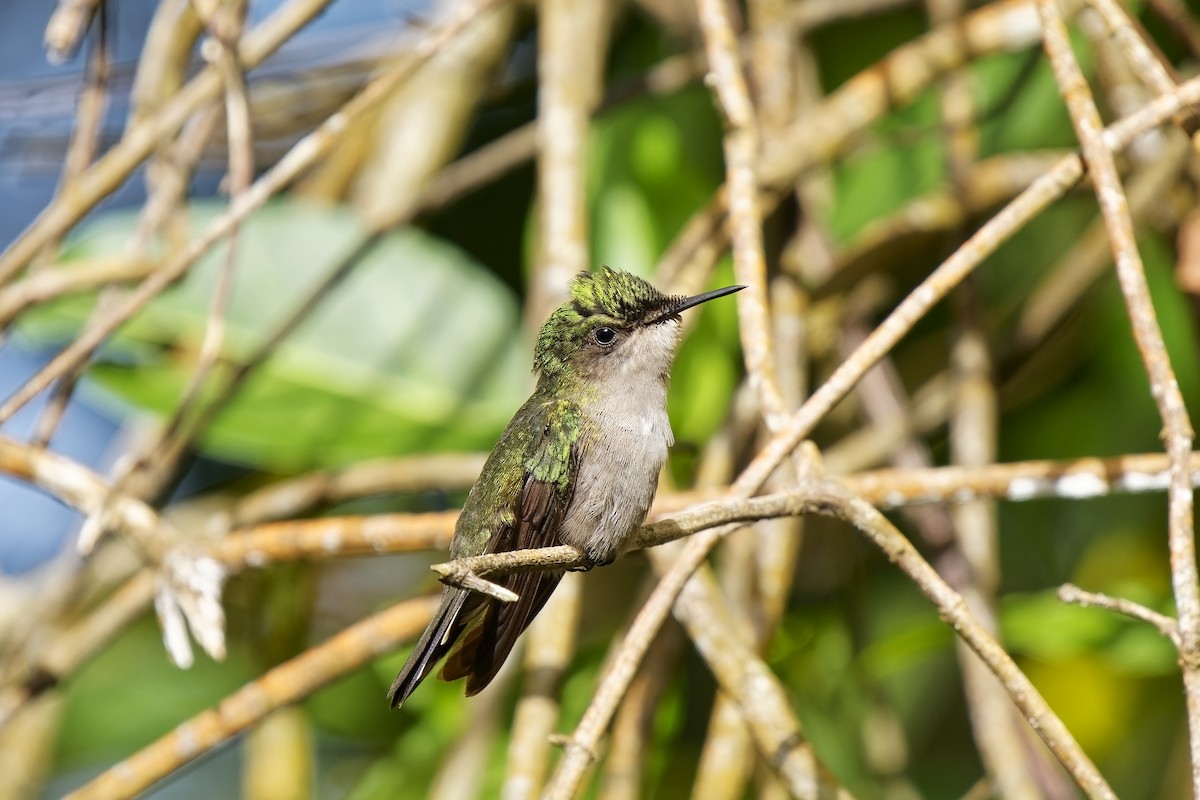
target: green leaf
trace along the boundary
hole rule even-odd
[[[708,202],[722,181],[720,129],[708,94],[692,86],[673,95],[635,100],[597,119],[592,137],[588,171],[589,191],[590,251],[597,262],[645,275],[691,216]]]
[[[411,227],[385,236],[341,282],[337,284],[260,369],[205,434],[201,446],[210,455],[283,472],[342,464],[361,458],[403,452],[489,447],[528,389],[528,346],[518,334],[518,313],[513,294],[488,271],[457,248]],[[238,364],[245,360],[366,237],[352,213],[294,202],[277,202],[254,214],[240,230],[224,357]],[[224,250],[218,247],[199,262],[182,282],[165,292],[123,328],[90,377],[109,397],[163,414],[173,410],[193,369]],[[123,251],[136,221],[131,214],[113,214],[88,227],[76,242],[72,254],[87,257]],[[29,337],[60,340],[73,334],[84,317],[82,304],[69,301],[37,315],[22,327]],[[206,203],[192,207],[189,222],[199,232],[221,208]]]
[[[837,199],[829,223],[834,236],[843,242],[849,240],[867,224],[897,211],[913,199],[938,187],[942,182],[945,171],[942,145],[935,133],[938,120],[937,96],[926,92],[909,106],[893,113],[874,127],[880,138],[871,149],[850,155],[835,165]]]
[[[1005,596],[1001,602],[1001,628],[1004,642],[1012,649],[1027,656],[1045,661],[1057,661],[1087,653],[1109,641],[1115,636],[1121,621],[1111,612],[1068,605],[1059,600],[1053,591],[1035,594]]]
[[[253,669],[243,653],[233,650],[222,664],[200,656],[190,670],[181,670],[170,663],[163,650],[161,631],[152,619],[145,617],[114,640],[109,647],[81,668],[67,685],[65,710],[57,744],[56,760],[59,768],[72,768],[126,755],[146,745],[204,709],[213,706],[253,677]]]
[[[1169,640],[1160,634],[1158,630],[1145,623],[1130,620],[1125,622],[1125,628],[1105,653],[1107,663],[1122,674],[1145,676],[1177,676],[1179,671],[1177,651]]]

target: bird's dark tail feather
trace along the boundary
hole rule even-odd
[[[453,636],[449,635],[455,626],[468,594],[466,590],[446,587],[437,610],[388,692],[388,703],[393,708],[400,707],[450,648],[461,629]]]
[[[436,613],[389,690],[388,699],[391,707],[397,708],[404,702],[444,656],[449,655],[439,677],[448,681],[467,678],[466,695],[472,696],[484,689],[494,678],[512,650],[518,638],[544,605],[562,577],[562,572],[534,572],[504,576],[497,582],[519,595],[516,602],[506,603],[461,589],[446,587]]]
[[[478,694],[495,678],[514,646],[518,638],[542,608],[561,579],[562,572],[542,572],[538,573],[520,573],[503,577],[498,582],[518,595],[518,600],[512,603],[505,603],[489,598],[483,598],[480,613],[463,615],[463,634],[451,651],[440,675],[445,681],[467,677],[466,696]]]

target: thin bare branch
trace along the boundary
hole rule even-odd
[[[727,3],[722,0],[697,0],[697,10],[706,45],[710,79],[728,127],[724,140],[729,220],[736,276],[748,288],[737,296],[741,338],[749,378],[756,391],[764,417],[773,428],[782,421],[787,413],[775,373],[772,339],[767,304],[767,282],[756,169],[760,140],[757,118],[746,85]]]
[[[231,511],[231,527],[238,528],[298,515],[320,506],[376,494],[406,493],[437,489],[468,489],[478,476],[487,454],[431,454],[360,462],[338,470],[311,472],[264,486],[237,499]]]
[[[416,635],[428,621],[436,605],[436,597],[422,597],[405,601],[353,625],[320,644],[273,669],[226,698],[214,709],[207,710],[176,727],[172,731],[106,771],[67,797],[73,800],[117,800],[133,796],[259,721],[272,711],[300,700]]]
[[[1072,584],[1065,584],[1058,589],[1057,595],[1062,602],[1087,607],[1103,608],[1147,623],[1153,626],[1165,637],[1178,647],[1180,643],[1176,620],[1125,598],[1117,598],[1101,593],[1088,592]]]
[[[778,465],[856,383],[862,374],[898,342],[929,309],[1017,230],[1076,183],[1083,176],[1083,163],[1079,155],[1073,154],[1063,159],[985,224],[961,247],[915,289],[807,401],[791,418],[787,426],[764,447],[735,483],[734,491],[744,493],[757,489]],[[1161,124],[1184,107],[1200,101],[1200,79],[1191,79],[1177,87],[1173,93],[1159,98],[1104,131],[1105,142],[1113,152],[1124,148],[1140,133]]]
[[[1181,666],[1187,702],[1194,792],[1200,797],[1200,578],[1197,573],[1193,519],[1193,494],[1189,463],[1194,432],[1153,307],[1127,203],[1113,159],[1113,149],[1104,136],[1100,117],[1085,79],[1075,59],[1057,0],[1039,0],[1038,9],[1043,23],[1045,48],[1086,158],[1113,251],[1117,275],[1126,303],[1136,343],[1149,377],[1150,389],[1163,423],[1162,437],[1169,457],[1168,534],[1172,580],[1177,608]],[[1140,65],[1154,75],[1153,68],[1143,61]]]
[[[94,513],[102,507],[110,490],[105,481],[93,471],[66,457],[45,449],[34,447],[0,435],[0,473],[38,486],[72,507],[86,514]],[[118,526],[150,554],[162,555],[167,543],[176,537],[150,506],[132,497],[117,495],[112,500],[112,515]]]
[[[886,556],[909,575],[952,627],[988,665],[1033,728],[1090,798],[1116,798],[1108,784],[1020,669],[971,614],[961,596],[952,590],[899,532],[871,504],[851,494],[834,481],[805,481],[797,491],[765,497],[713,503],[647,527],[646,534],[669,536],[679,532],[704,529],[723,531],[744,522],[777,514],[820,514],[839,518],[856,527],[881,548]],[[558,800],[574,796],[615,706],[628,683],[628,670],[635,669],[641,655],[623,646],[579,724],[545,797]],[[663,572],[659,587],[668,586],[668,591],[655,590],[636,620],[625,641],[636,641],[657,629],[671,608],[656,605],[674,597],[688,582],[687,575],[677,568],[683,556]],[[696,536],[683,547],[685,554],[700,537]],[[817,787],[809,787],[809,794],[815,797]],[[463,559],[474,567],[482,562]],[[545,551],[526,551],[532,555]]]
[[[646,660],[627,693],[616,717],[598,795],[599,800],[636,800],[644,796],[644,782],[654,719],[661,698],[677,670],[678,656],[685,639],[678,625],[667,625],[653,643]]]
[[[519,800],[538,797],[550,762],[550,736],[557,725],[560,713],[559,696],[561,685],[576,648],[583,587],[581,574],[569,573],[563,579],[524,637],[526,651],[523,662],[524,684],[513,717],[504,778],[500,795],[505,800]]]
[[[49,59],[55,63],[62,63],[70,59],[78,49],[98,10],[102,13],[103,0],[59,0],[47,24],[44,39]]]
[[[218,97],[222,89],[221,73],[214,67],[207,67],[185,86],[170,103],[154,116],[129,128],[119,142],[77,179],[75,192],[54,202],[42,212],[30,227],[0,254],[0,283],[6,283],[48,242],[64,234],[102,199],[117,188],[158,145],[180,129],[192,114]],[[324,10],[331,0],[293,0],[246,36],[239,49],[239,60],[246,70],[258,65],[293,35]]]
[[[524,310],[526,326],[532,333],[565,297],[571,277],[590,268],[588,171],[592,115],[602,95],[613,9],[609,4],[580,0],[542,0],[539,4],[538,66],[539,88],[537,126],[537,213],[539,225],[538,251]],[[562,676],[575,646],[582,596],[579,576],[568,574],[526,636],[525,683],[514,715],[502,795],[507,800],[531,800],[540,794],[550,760],[549,740],[557,725]]]
[[[1044,752],[1026,746],[1020,723],[1001,685],[969,647],[959,642],[958,654],[975,742],[991,782],[1002,798],[1036,797],[1042,794],[1035,777],[1046,772],[1049,765],[1037,764]],[[956,385],[956,406],[950,422],[950,444],[953,463],[967,467],[985,467],[996,461],[999,423],[997,391],[993,382],[991,352],[973,308],[967,309],[968,321],[952,348],[951,359]],[[996,594],[1000,585],[999,527],[995,504],[991,499],[978,499],[956,505],[950,510],[956,546],[953,561],[943,556],[941,572],[962,596],[970,609],[990,633],[998,637]]]
[[[442,574],[442,582],[449,585],[483,594],[505,603],[512,603],[519,599],[518,595],[504,587],[486,580],[469,570],[463,570],[452,565],[435,565],[434,570]]]
[[[46,37],[48,55],[52,62],[78,47],[94,16],[98,16],[97,35],[85,69],[84,80],[77,104],[74,122],[56,191],[56,198],[73,193],[77,180],[94,160],[99,147],[105,113],[108,105],[108,87],[112,70],[111,66],[108,16],[111,11],[98,0],[65,0],[60,3],[47,26]],[[60,242],[55,238],[42,248],[41,258],[53,258]]]
[[[571,277],[590,268],[588,253],[586,171],[591,113],[599,99],[603,80],[603,67],[611,17],[607,4],[573,0],[543,0],[539,42],[541,56],[539,60],[538,161],[538,215],[540,223],[539,253],[525,310],[527,326],[533,331],[563,299]]]
[[[83,331],[63,350],[0,405],[0,422],[9,418],[55,379],[84,363],[105,338],[151,299],[184,274],[204,252],[227,235],[243,220],[327,152],[339,139],[351,119],[372,109],[397,85],[402,82],[465,28],[478,13],[499,0],[476,0],[456,7],[454,14],[415,45],[409,57],[371,82],[337,113],[299,142],[270,170],[256,181],[250,188],[233,199],[228,209],[216,218],[202,234],[185,248],[171,255],[159,270],[150,276],[114,310]],[[21,266],[21,247],[27,236],[12,246],[7,257],[0,256],[0,272],[5,261]],[[242,64],[248,66],[255,62],[247,44],[240,51]],[[216,89],[221,85],[214,77]]]
[[[115,255],[50,265],[0,289],[0,328],[5,328],[21,312],[36,305],[70,294],[87,291],[102,285],[135,281],[153,272],[159,262],[155,259]]]

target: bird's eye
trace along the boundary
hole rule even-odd
[[[600,327],[595,331],[594,336],[597,343],[603,346],[609,346],[613,344],[617,338],[617,334],[616,330],[610,327]]]

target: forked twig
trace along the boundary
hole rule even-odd
[[[1057,0],[1037,0],[1044,29],[1045,48],[1083,150],[1112,247],[1118,280],[1123,294],[1137,347],[1147,370],[1151,393],[1163,423],[1162,437],[1169,457],[1168,542],[1173,586],[1177,608],[1180,661],[1187,700],[1194,793],[1200,794],[1200,581],[1197,574],[1193,519],[1193,495],[1189,461],[1195,433],[1155,314],[1126,199],[1108,142],[1104,139],[1100,117],[1073,52]]]
[[[1101,608],[1145,622],[1153,626],[1165,637],[1178,647],[1180,643],[1176,620],[1128,599],[1114,597],[1101,593],[1088,592],[1072,584],[1063,584],[1057,591],[1058,598],[1066,603],[1087,607]]]

